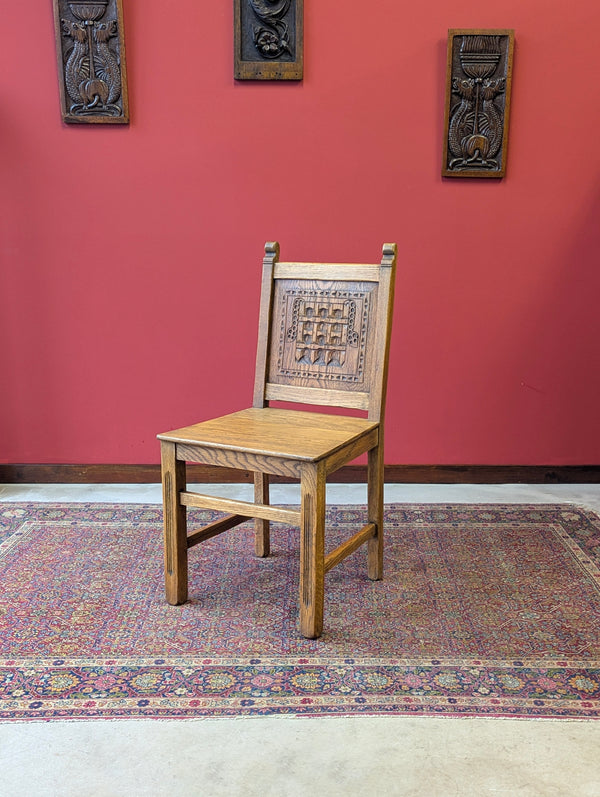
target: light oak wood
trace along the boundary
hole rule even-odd
[[[268,370],[268,345],[261,345],[262,341],[268,342],[270,338],[270,323],[272,314],[274,269],[280,252],[279,242],[266,242],[265,247],[265,254],[263,260],[263,267],[259,318],[258,341],[255,371],[255,378],[253,402],[253,408],[266,407],[265,388]]]
[[[321,406],[333,406],[351,409],[360,409],[367,410],[369,406],[369,394],[361,392],[348,392],[340,396],[340,391],[330,391],[325,389],[300,386],[283,385],[266,383],[265,396],[267,400],[275,400],[306,404],[317,404]]]
[[[158,439],[176,442],[180,445],[190,444],[194,448],[200,447],[288,459],[310,461],[315,461],[327,456],[377,427],[377,423],[366,419],[312,412],[269,408],[250,408],[168,433],[160,435]]]
[[[325,562],[324,567],[326,573],[350,555],[366,542],[376,535],[377,529],[375,523],[369,523],[347,541],[343,543],[325,557]]]
[[[283,477],[291,477],[296,480],[300,478],[300,462],[292,460],[281,460],[276,457],[225,449],[221,450],[214,447],[208,448],[186,444],[177,445],[177,458],[187,462],[199,462],[217,466],[224,469],[232,469],[255,471],[259,471]]]
[[[381,264],[279,263],[279,244],[271,241],[265,245],[253,407],[158,435],[162,450],[165,516],[165,577],[168,602],[179,603],[187,599],[187,548],[221,533],[252,517],[255,521],[255,554],[261,558],[270,555],[269,522],[276,521],[300,526],[299,620],[301,633],[308,638],[320,637],[323,627],[325,573],[366,543],[368,577],[380,580],[383,573],[383,431],[396,259],[396,244],[384,244]],[[361,530],[325,557],[325,486],[327,476],[367,451],[368,455],[368,521]],[[185,462],[253,472],[254,503],[197,494],[186,489]],[[301,504],[299,512],[269,504],[269,476],[300,478]],[[222,511],[228,515],[185,537],[185,510],[188,506]],[[367,418],[311,411],[284,409],[268,406],[274,400],[366,411]]]
[[[164,520],[164,546],[166,598],[168,603],[175,605],[187,602],[187,548],[186,507],[180,502],[179,497],[186,484],[185,463],[176,459],[176,448],[173,443],[161,441],[161,450]]]
[[[314,465],[310,464],[303,467],[301,482],[300,556],[300,586],[299,590],[300,612],[300,632],[307,638],[316,638],[320,636],[323,628],[325,564],[324,559],[325,509],[325,472],[322,464]]]
[[[279,262],[275,264],[273,275],[275,279],[301,279],[330,281],[343,280],[379,282],[380,276],[379,265],[365,264],[338,264]]]
[[[375,334],[374,349],[377,355],[371,359],[371,381],[370,404],[368,412],[369,419],[380,421],[382,426],[385,414],[385,400],[387,389],[388,372],[395,285],[395,275],[397,251],[395,244],[384,244],[381,266],[380,289],[387,299],[378,309],[378,317]]]
[[[383,528],[384,498],[384,476],[383,445],[378,445],[370,450],[368,454],[368,478],[367,482],[368,502],[368,518],[375,528],[375,534],[368,542],[368,575],[371,580],[379,580],[383,578],[383,563],[384,543]]]
[[[195,532],[188,534],[187,539],[187,545],[188,549],[196,545],[233,528],[249,519],[247,516],[234,515],[230,515],[222,519],[214,522],[206,526]]]
[[[264,506],[237,500],[220,498],[201,494],[194,492],[180,492],[180,501],[185,506],[210,509],[226,512],[231,512],[242,515],[248,518],[260,518],[298,525],[300,518],[300,512],[279,507]]]
[[[380,428],[376,427],[357,440],[352,441],[342,449],[332,453],[325,461],[326,471],[328,475],[338,470],[343,464],[356,458],[376,445],[380,435]]]
[[[270,553],[270,533],[269,520],[261,518],[255,518],[255,554],[259,557],[267,557]],[[255,504],[264,506],[269,505],[269,475],[265,473],[254,472],[254,500]]]

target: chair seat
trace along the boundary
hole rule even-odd
[[[160,440],[181,444],[186,444],[310,462],[316,462],[333,454],[377,427],[378,422],[361,418],[266,407],[268,408],[250,408],[203,422],[158,435]]]

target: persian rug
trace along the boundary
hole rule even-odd
[[[0,719],[192,718],[271,714],[320,715],[409,715],[585,718],[600,717],[600,517],[575,506],[522,505],[387,505],[385,577],[380,583],[367,580],[364,548],[327,574],[324,635],[318,640],[304,640],[297,628],[299,530],[273,524],[271,558],[255,559],[250,522],[190,550],[190,602],[177,608],[166,604],[163,596],[161,507],[144,505],[0,504]],[[364,510],[340,505],[328,513],[328,548],[334,547],[363,522]],[[191,512],[191,528],[211,517],[211,512]]]

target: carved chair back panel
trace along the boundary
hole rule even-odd
[[[375,341],[378,283],[342,280],[276,279],[274,283],[270,342],[268,382],[272,384],[355,392],[368,393],[371,385],[372,354]]]
[[[280,262],[278,242],[266,242],[264,256],[258,343],[253,405],[264,408],[273,399],[323,407],[328,406],[366,410],[370,419],[382,421],[385,402],[397,251],[397,244],[384,244],[381,264]]]

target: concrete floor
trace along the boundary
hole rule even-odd
[[[600,797],[600,722],[586,721],[377,717],[331,718],[258,717],[254,718],[176,721],[0,723],[0,797],[56,797],[140,797],[214,795],[285,795],[417,795],[425,797],[464,797],[490,795],[545,797]],[[575,503],[600,512],[600,485],[387,485],[385,501],[416,503]],[[0,485],[0,501],[92,501],[161,503],[158,485]],[[365,501],[365,488],[357,485],[331,485],[327,498],[334,503],[360,503]],[[203,486],[203,490],[249,499],[250,486],[230,485],[226,487]],[[298,496],[296,487],[280,486],[273,490],[273,502],[295,502]]]

